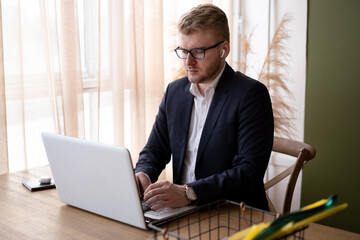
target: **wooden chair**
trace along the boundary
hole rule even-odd
[[[266,191],[285,178],[290,175],[287,185],[285,196],[284,200],[282,213],[290,212],[294,190],[297,180],[299,174],[304,164],[315,157],[316,151],[313,147],[305,143],[289,139],[274,136],[273,152],[281,153],[287,155],[297,158],[294,164],[288,168],[265,183],[265,191]],[[269,206],[271,212],[277,212],[274,207],[267,194]]]

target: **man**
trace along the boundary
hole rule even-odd
[[[263,209],[268,209],[264,190],[263,179],[272,149],[274,124],[270,97],[265,86],[259,82],[250,78],[239,72],[235,72],[225,61],[230,51],[228,22],[225,13],[215,5],[205,4],[196,7],[182,17],[178,24],[178,29],[180,33],[180,44],[175,50],[178,57],[182,59],[187,77],[179,79],[169,84],[163,98],[152,130],[146,145],[140,154],[135,168],[136,178],[141,192],[145,201],[149,204],[154,204],[151,209],[156,210],[166,207],[179,207],[187,205],[193,202],[200,204],[209,202],[219,199],[227,199],[245,203]],[[173,166],[173,183],[166,181],[156,182],[159,175],[172,156]]]

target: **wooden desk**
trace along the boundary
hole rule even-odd
[[[34,169],[0,176],[0,239],[79,239],[83,240],[100,239],[148,239],[153,235],[153,231],[142,230],[137,228],[72,207],[61,202],[55,189],[31,192],[21,184],[22,179],[35,178],[44,175],[51,175],[50,171],[48,167]]]
[[[48,167],[38,168],[0,176],[0,239],[106,239],[151,239],[153,235],[153,231],[142,230],[113,220],[72,207],[63,203],[59,199],[55,189],[33,192],[31,192],[20,184],[23,179],[36,178],[42,175],[50,175],[50,171]],[[340,239],[360,239],[360,234],[353,233],[317,224],[310,224],[309,228],[305,232],[305,239],[311,240],[327,239],[325,240]]]

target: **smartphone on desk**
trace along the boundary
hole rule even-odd
[[[52,179],[50,182],[51,183],[40,183],[39,178],[34,178],[36,179],[26,179],[22,181],[22,185],[26,187],[28,190],[32,191],[36,191],[48,189],[55,188],[55,183]]]

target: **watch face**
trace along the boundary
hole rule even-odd
[[[188,198],[192,201],[195,201],[197,198],[196,194],[192,187],[191,186],[187,186],[186,190],[186,194]]]

